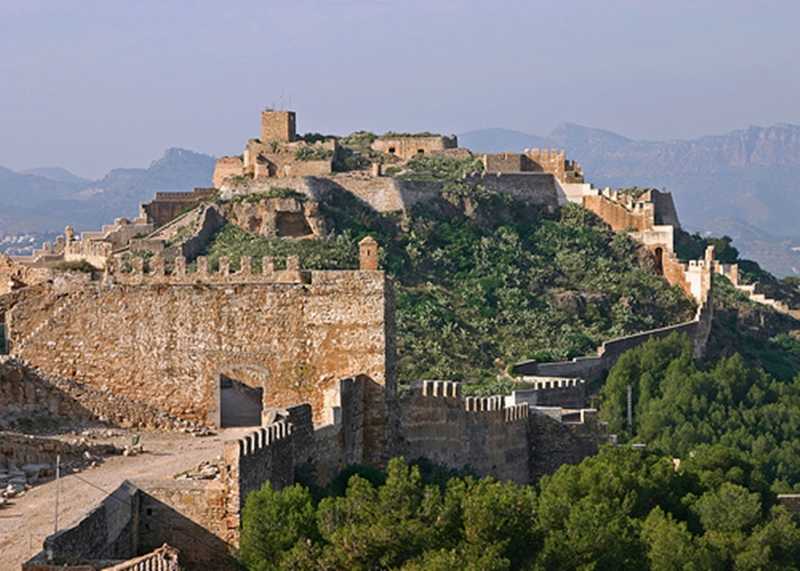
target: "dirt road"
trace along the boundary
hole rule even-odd
[[[109,457],[97,467],[78,473],[79,477],[91,483],[91,485],[70,474],[62,478],[59,506],[59,529],[70,527],[95,507],[110,492],[119,486],[125,479],[148,478],[169,478],[180,472],[194,467],[201,462],[221,455],[224,441],[238,438],[253,429],[226,429],[215,436],[197,438],[181,433],[144,433],[143,438],[146,454],[128,457],[120,456]],[[56,485],[54,480],[31,489],[22,497],[15,499],[13,505],[0,511],[0,571],[18,571],[22,563],[41,550],[43,540],[54,531]]]

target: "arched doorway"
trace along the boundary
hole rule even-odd
[[[217,425],[221,428],[255,426],[261,426],[262,420],[266,372],[263,368],[256,366],[229,366],[219,371],[217,379]]]

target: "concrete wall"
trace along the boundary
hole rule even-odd
[[[325,392],[340,378],[365,374],[379,387],[394,391],[393,347],[389,339],[393,313],[393,298],[386,276],[380,271],[278,272],[274,275],[206,274],[164,275],[162,262],[155,275],[121,274],[115,276],[121,283],[92,284],[47,304],[37,296],[20,302],[10,311],[10,352],[25,359],[50,376],[71,378],[88,388],[108,388],[115,395],[186,420],[216,424],[219,416],[218,398],[219,374],[232,367],[260,370],[265,408],[282,408],[298,402],[310,402],[317,420],[321,420]]]
[[[138,520],[140,500],[139,490],[129,482],[125,482],[105,499],[99,505],[75,525],[50,536],[44,542],[44,551],[22,566],[24,571],[37,571],[50,568],[54,569],[66,566],[71,569],[97,569],[94,565],[88,563],[93,560],[124,560],[136,555],[138,542]],[[46,554],[50,550],[54,555],[54,560],[49,562]]]

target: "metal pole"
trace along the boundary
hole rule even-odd
[[[54,533],[58,533],[58,518],[59,510],[60,488],[60,455],[57,455],[56,466],[56,492],[55,503],[54,526]]]
[[[632,402],[632,385],[628,384],[627,387],[627,422],[629,430],[633,433],[633,425]]]

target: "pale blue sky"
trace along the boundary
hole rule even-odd
[[[258,135],[258,113],[264,105],[290,106],[298,112],[298,130],[343,133],[358,129],[463,131],[486,127],[504,127],[542,134],[566,120],[642,138],[685,138],[759,124],[800,121],[800,33],[800,1],[600,1],[405,0],[401,2],[344,0],[226,1],[180,0],[0,0],[0,165],[16,169],[58,164],[85,176],[99,176],[113,166],[145,166],[168,147],[179,146],[216,154],[238,153],[247,137]]]

